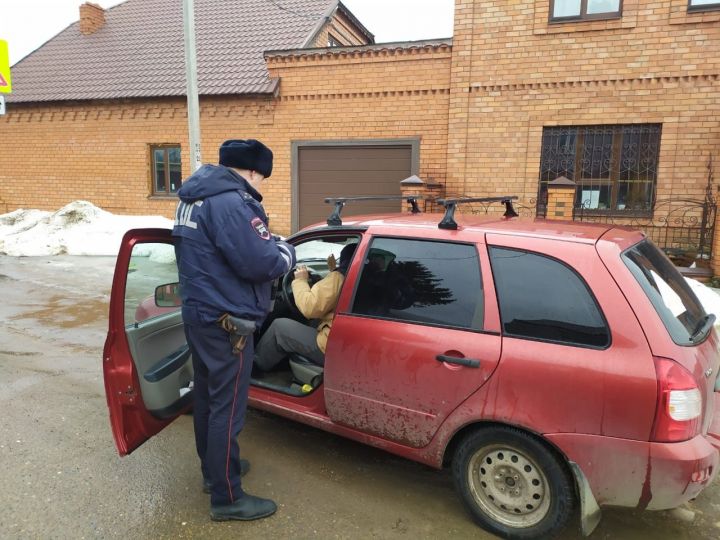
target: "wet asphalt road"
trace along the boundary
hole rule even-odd
[[[184,416],[128,457],[118,458],[110,433],[102,378],[101,361],[114,261],[109,258],[84,258],[65,256],[46,258],[13,258],[0,256],[0,487],[0,538],[315,538],[494,538],[474,525],[459,503],[448,471],[436,471],[365,446],[263,413],[251,411],[241,439],[241,449],[253,466],[243,485],[249,492],[277,500],[279,512],[271,518],[251,523],[212,523],[208,516],[208,497],[202,493],[190,417]],[[593,539],[720,539],[720,481],[686,507],[696,513],[691,523],[689,512],[640,512],[605,508],[603,520]],[[579,538],[576,524],[562,538]]]

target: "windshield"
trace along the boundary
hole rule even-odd
[[[644,240],[623,253],[623,260],[638,281],[661,318],[673,341],[679,345],[693,345],[704,339],[708,332],[701,332],[706,326],[708,331],[712,325],[706,325],[707,315],[698,299],[686,281],[668,258],[650,240]]]

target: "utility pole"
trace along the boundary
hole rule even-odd
[[[194,9],[194,0],[183,0],[183,15],[187,93],[189,137],[190,145],[191,173],[195,172],[201,165],[200,124],[197,71],[196,43],[195,36]]]

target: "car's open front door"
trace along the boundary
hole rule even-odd
[[[177,416],[189,408],[192,398],[191,382],[193,377],[192,364],[185,337],[179,304],[177,268],[170,229],[139,229],[129,231],[124,235],[117,260],[110,301],[109,328],[103,355],[104,380],[113,434],[120,455],[128,454],[173,421]]]

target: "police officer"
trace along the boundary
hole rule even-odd
[[[237,438],[244,424],[254,351],[252,333],[261,324],[269,311],[271,282],[295,266],[295,252],[292,246],[275,238],[268,230],[268,219],[261,204],[261,187],[272,171],[273,155],[270,149],[257,140],[226,140],[219,149],[219,166],[205,165],[186,180],[178,193],[180,198],[173,231],[179,275],[185,333],[193,359],[194,377],[194,425],[197,451],[201,461],[204,486],[211,494],[211,519],[218,521],[259,519],[273,514],[277,508],[273,501],[253,496],[242,490],[240,477],[249,467],[249,463],[241,458]]]

